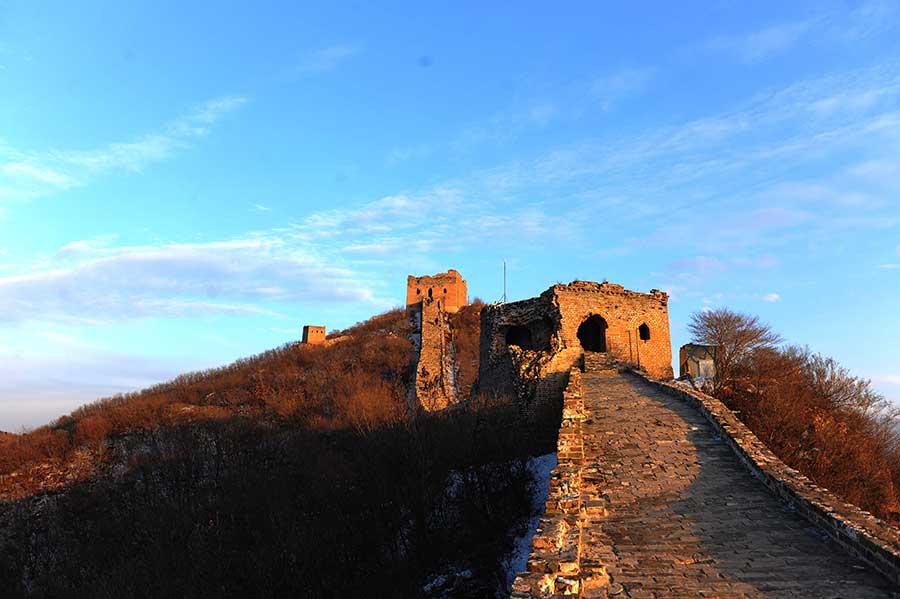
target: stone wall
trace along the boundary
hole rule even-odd
[[[553,597],[561,595],[581,596],[583,575],[580,562],[580,550],[582,538],[582,498],[581,493],[584,450],[582,427],[584,416],[583,394],[580,369],[572,368],[568,373],[568,380],[563,397],[563,411],[557,446],[557,466],[551,471],[549,493],[544,512],[532,541],[532,549],[527,565],[527,571],[517,576],[512,586],[512,599],[529,599],[535,597]]]
[[[691,414],[692,421],[635,389],[617,365],[600,353],[585,356],[586,375],[574,367],[568,374],[558,445],[558,465],[550,474],[550,489],[544,512],[533,538],[526,572],[519,574],[511,587],[511,599],[572,596],[586,598],[625,596],[625,591],[662,589],[664,596],[713,596],[756,597],[761,583],[775,589],[815,589],[802,596],[819,596],[823,586],[841,591],[841,596],[893,597],[880,577],[865,573],[859,563],[817,539],[810,543],[808,527],[790,523],[802,517],[887,577],[892,584],[900,585],[900,531],[832,495],[780,461],[721,402],[709,396],[634,372],[639,378]],[[703,461],[710,464],[702,476],[731,475],[738,494],[727,496],[735,505],[721,507],[723,480],[700,481]],[[635,504],[642,497],[654,498],[643,513]],[[630,428],[643,414],[647,423],[638,422],[644,441]],[[701,545],[690,528],[697,525],[705,531]],[[740,527],[752,527],[757,540],[744,548],[752,534]],[[623,404],[640,410],[634,414],[622,414]],[[742,473],[742,463],[762,485]],[[676,510],[657,509],[664,505],[663,495]],[[646,453],[667,443],[671,450]],[[793,510],[785,510],[776,497],[788,502]],[[704,510],[705,520],[689,511]],[[767,514],[751,514],[763,506]],[[659,420],[671,413],[672,423]],[[768,545],[759,538],[786,545]],[[666,525],[652,520],[665,517]],[[753,494],[766,496],[765,503]]]
[[[670,383],[654,380],[639,372],[637,374],[667,394],[680,398],[694,406],[712,425],[747,468],[772,492],[787,502],[804,518],[825,532],[851,553],[877,569],[893,582],[900,585],[900,531],[854,505],[842,501],[826,489],[820,487],[795,469],[789,467],[779,459],[720,401],[708,395]]]
[[[451,334],[447,316],[437,300],[425,298],[421,303],[421,310],[412,316],[416,318],[419,331],[419,349],[414,384],[416,404],[427,411],[441,410],[456,402],[456,394],[454,377],[455,371],[455,363],[452,348]]]

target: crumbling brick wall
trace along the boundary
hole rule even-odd
[[[450,328],[444,308],[440,307],[437,300],[425,298],[420,305],[420,313],[413,316],[418,320],[420,337],[418,358],[415,376],[415,398],[419,406],[428,411],[441,410],[456,402],[454,374],[455,374],[455,363],[450,340]]]
[[[561,396],[569,369],[581,361],[585,350],[602,351],[619,361],[640,366],[656,378],[672,378],[672,358],[666,294],[655,289],[646,294],[629,291],[617,284],[576,281],[567,285],[554,285],[536,298],[485,307],[482,312],[480,365],[477,392],[486,394],[515,392],[521,399],[538,401]]]

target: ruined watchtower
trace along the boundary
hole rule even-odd
[[[423,276],[417,277],[409,275],[407,281],[407,296],[406,303],[408,311],[421,311],[423,299],[434,299],[438,308],[446,312],[454,313],[467,304],[467,284],[458,271],[451,269],[446,272],[430,276]]]
[[[555,284],[536,298],[485,307],[481,315],[481,353],[478,388],[484,392],[515,392],[521,396],[557,396],[561,393],[568,370],[587,352],[605,354],[611,359],[640,366],[656,378],[672,378],[672,356],[667,305],[669,295],[659,290],[642,293],[630,291],[618,284],[575,281],[567,285]]]

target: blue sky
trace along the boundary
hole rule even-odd
[[[509,258],[511,298],[531,297],[557,281],[609,279],[636,290],[668,290],[674,347],[688,341],[684,326],[691,312],[721,305],[760,316],[791,341],[832,356],[900,401],[900,6],[892,2],[656,3],[487,6],[483,3],[296,6],[292,3],[64,2],[0,2],[0,430],[35,426],[97,397],[161,381],[184,371],[214,366],[296,339],[304,322],[342,328],[403,302],[406,276],[458,268],[468,280],[470,294],[492,302],[502,295],[502,259]]]

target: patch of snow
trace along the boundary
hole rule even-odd
[[[525,571],[531,547],[532,540],[544,511],[544,507],[549,494],[550,473],[557,464],[557,453],[553,453],[530,458],[527,465],[534,477],[535,484],[532,490],[531,516],[523,534],[514,539],[514,548],[507,562],[507,570],[506,575],[508,588],[512,584],[518,573]]]

